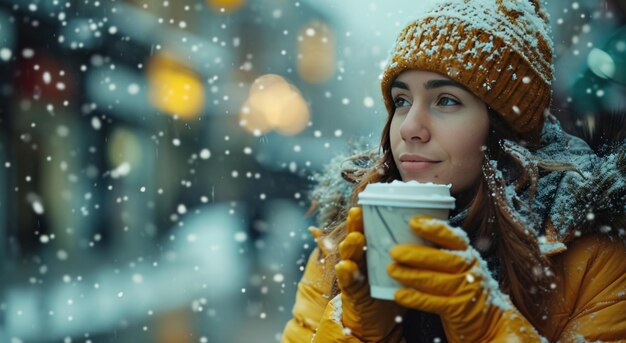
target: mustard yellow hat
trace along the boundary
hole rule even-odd
[[[547,15],[541,10],[538,1],[528,0],[444,0],[436,3],[432,8],[402,30],[393,49],[383,74],[381,87],[387,109],[390,114],[394,108],[390,92],[391,83],[403,70],[416,69],[437,72],[465,86],[488,105],[501,114],[511,127],[525,139],[534,140],[538,137],[543,126],[544,114],[550,105],[552,97],[551,82],[553,78],[552,45]]]

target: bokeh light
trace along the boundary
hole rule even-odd
[[[298,38],[298,52],[297,69],[300,76],[307,82],[316,84],[328,81],[333,75],[335,71],[335,40],[333,32],[329,26],[319,21],[313,21],[303,26],[300,30]]]
[[[587,63],[591,71],[596,75],[604,79],[608,79],[612,78],[615,73],[616,66],[612,58],[609,54],[602,50],[595,48],[589,52],[587,59]]]
[[[132,131],[122,128],[116,128],[112,133],[109,143],[107,152],[110,165],[114,168],[120,168],[119,170],[123,174],[128,171],[139,162],[142,154],[142,148],[137,137],[133,133]]]
[[[178,116],[184,119],[189,119],[197,117],[200,113],[204,105],[204,89],[201,80],[195,72],[172,58],[164,54],[156,54],[150,61],[148,66],[149,94],[150,99],[153,105],[159,109],[169,114]]]
[[[254,134],[255,136],[259,136],[266,133],[271,130],[272,127],[266,119],[262,111],[254,107],[249,100],[244,103],[241,109],[240,114],[240,126],[250,133]]]
[[[250,95],[242,107],[240,113],[240,125],[250,132],[256,135],[262,134],[270,130],[274,130],[284,135],[296,135],[306,128],[310,117],[308,106],[298,89],[294,86],[288,83],[285,79],[278,75],[272,74],[267,74],[256,79],[250,87]]]
[[[245,4],[245,0],[207,0],[208,5],[216,12],[232,12],[237,10],[241,8]]]
[[[34,0],[28,1],[0,0],[0,218],[0,343],[117,342],[176,343],[239,342],[280,342],[284,325],[291,317],[298,283],[315,242],[306,227],[321,226],[316,215],[305,215],[311,207],[310,191],[333,157],[376,147],[387,116],[380,92],[380,76],[399,30],[433,1],[390,1],[188,0]],[[555,59],[552,110],[561,122],[588,128],[600,138],[604,121],[616,109],[623,109],[626,96],[626,8],[617,0],[542,1],[551,17]]]

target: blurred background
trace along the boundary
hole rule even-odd
[[[305,216],[315,176],[332,157],[350,152],[349,144],[375,145],[386,116],[379,90],[379,76],[396,35],[427,3],[414,1],[249,0],[0,0],[0,342],[277,342],[293,307],[296,285],[313,242],[306,229],[316,218]],[[571,128],[623,109],[626,92],[626,3],[618,0],[585,0],[581,1],[550,1],[546,5],[552,21],[556,58],[554,113]]]

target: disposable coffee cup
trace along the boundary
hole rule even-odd
[[[427,241],[423,240],[409,228],[409,219],[417,215],[426,215],[439,219],[448,220],[449,211],[455,207],[455,200],[450,194],[451,185],[444,185],[428,183],[394,181],[390,183],[379,183],[369,184],[358,196],[358,202],[362,207],[364,226],[364,231],[367,243],[366,256],[371,297],[379,299],[393,300],[395,292],[402,286],[388,275],[387,268],[392,261],[388,251],[397,244],[409,244],[432,245]]]

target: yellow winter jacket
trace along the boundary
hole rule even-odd
[[[575,239],[569,243],[567,249],[552,256],[553,269],[556,275],[556,290],[546,305],[550,313],[539,327],[536,327],[537,331],[550,342],[615,341],[626,341],[626,245],[621,238],[598,233]],[[283,333],[282,342],[311,342],[327,306],[334,306],[329,304],[332,280],[329,280],[327,270],[332,267],[325,263],[318,247],[311,255],[299,286],[293,313],[294,317],[287,324]],[[353,337],[338,337],[332,341],[359,342]],[[398,339],[399,343],[405,339]]]

